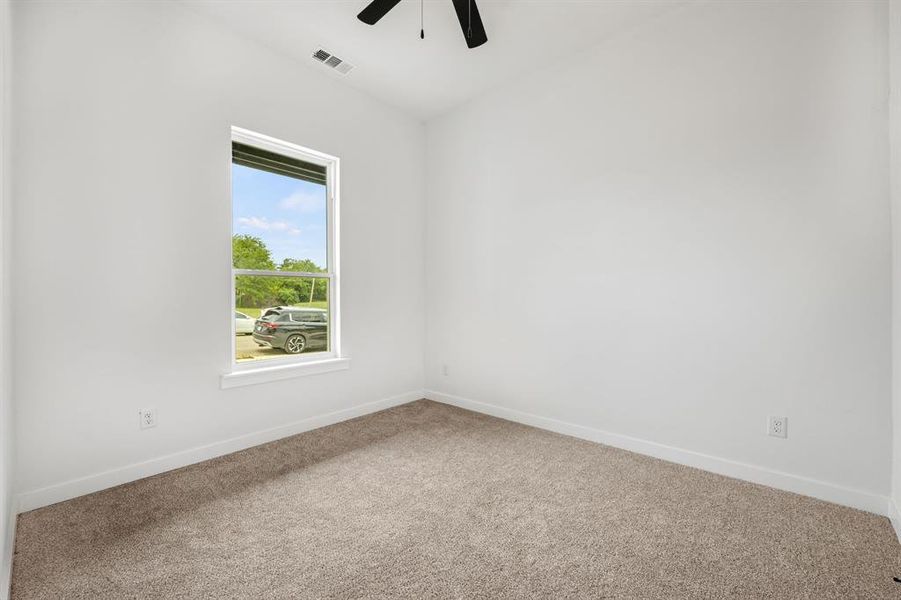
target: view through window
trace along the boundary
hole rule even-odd
[[[232,154],[233,260],[235,361],[240,363],[328,353],[334,348],[331,336],[333,320],[330,303],[334,283],[330,249],[333,236],[330,227],[329,177],[328,164],[287,145],[249,144],[246,135],[233,135]]]

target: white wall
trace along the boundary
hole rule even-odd
[[[892,497],[891,515],[900,541],[901,539],[901,466],[901,0],[891,0],[889,4],[890,110],[890,142],[891,146],[890,175],[893,233],[893,413],[893,442]]]
[[[421,390],[423,382],[424,264],[423,260],[424,126],[325,75],[240,38],[173,2],[24,2],[15,14],[16,210],[15,356],[18,441],[18,484],[25,508],[183,461],[179,457],[54,490],[35,490],[311,417]],[[342,159],[342,208],[343,340],[351,370],[222,391],[218,378],[229,366],[228,308],[230,304],[230,130],[233,124],[334,154]],[[139,431],[136,409],[157,407],[158,428]]]
[[[11,60],[12,4],[7,0],[0,0],[0,598],[6,598],[9,590],[13,550],[13,538],[15,530],[14,465],[14,437],[11,368],[10,261],[11,251],[10,242],[12,162],[11,147]]]
[[[427,293],[427,384],[438,396],[493,404],[500,414],[526,413],[649,441],[787,474],[832,484],[862,498],[860,505],[884,512],[890,484],[891,430],[891,252],[888,192],[886,4],[879,2],[745,2],[706,3],[690,6],[594,50],[486,95],[428,124]],[[789,417],[789,439],[780,440],[764,435],[767,414]]]

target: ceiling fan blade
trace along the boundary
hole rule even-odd
[[[475,0],[452,0],[468,47],[473,48],[477,47],[487,42],[487,37]]]
[[[367,24],[371,25],[375,24],[400,2],[400,0],[374,0],[358,14],[358,19]]]

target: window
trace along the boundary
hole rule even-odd
[[[333,157],[242,129],[232,128],[232,245],[233,319],[232,330],[234,370],[238,371],[262,364],[274,366],[325,361],[339,357],[338,322],[337,216],[336,195],[338,160]]]

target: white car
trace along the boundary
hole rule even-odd
[[[255,319],[254,319],[243,313],[235,311],[235,331],[237,335],[249,335],[253,333]]]

